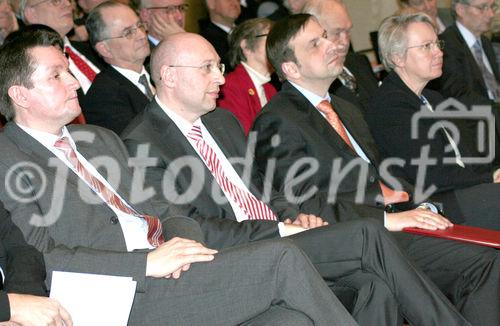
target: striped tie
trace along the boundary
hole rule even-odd
[[[65,46],[64,50],[68,55],[78,69],[88,78],[90,82],[93,82],[97,74],[96,73],[85,61],[68,46]]]
[[[88,183],[94,192],[101,195],[108,204],[127,214],[145,219],[148,226],[148,230],[147,239],[152,246],[157,247],[164,242],[162,231],[162,226],[158,218],[153,216],[139,214],[136,210],[131,207],[119,197],[103,183],[89,172],[78,159],[75,152],[71,146],[67,137],[60,137],[53,146],[62,151],[81,177]]]
[[[277,221],[278,219],[268,205],[258,199],[252,194],[245,190],[240,188],[231,182],[226,176],[223,170],[220,162],[212,148],[204,141],[200,126],[194,125],[188,135],[188,137],[195,141],[200,154],[206,164],[219,185],[223,190],[224,192],[229,193],[232,198],[244,212],[249,220],[268,220]]]

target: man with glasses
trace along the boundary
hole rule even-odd
[[[492,109],[496,119],[496,154],[500,151],[500,100],[500,72],[492,45],[488,38],[482,35],[490,30],[492,22],[498,7],[494,0],[452,0],[452,9],[457,21],[438,37],[444,41],[443,75],[429,86],[438,90],[446,97],[454,97],[466,105],[492,105]],[[474,138],[470,140],[470,146],[476,146],[478,140]],[[496,155],[495,165],[500,162],[500,155]]]
[[[168,35],[184,31],[186,14],[189,7],[185,0],[142,0],[140,3],[140,17],[147,27],[149,41],[152,47],[154,47]]]
[[[135,115],[140,112],[153,97],[155,90],[150,81],[149,75],[144,66],[144,62],[150,53],[150,47],[147,38],[145,27],[133,10],[129,7],[118,2],[108,1],[97,6],[89,14],[86,24],[91,44],[108,65],[98,75],[81,103],[84,115],[88,123],[95,124],[110,129],[119,134]]]
[[[209,19],[199,20],[199,34],[209,41],[215,49],[224,64],[229,67],[229,61],[228,54],[230,49],[229,47],[228,36],[235,27],[237,18],[240,16],[241,10],[241,6],[239,0],[204,0],[208,11]]]
[[[339,45],[339,54],[345,57],[343,71],[330,87],[330,92],[356,105],[364,111],[367,107],[373,95],[378,87],[378,82],[374,74],[370,63],[368,59],[365,55],[354,53],[350,48],[350,35],[353,25],[349,14],[346,7],[341,1],[335,0],[307,0],[302,10],[303,13],[307,13],[315,16],[327,32],[328,38]]]
[[[92,49],[88,42],[82,42],[70,41],[66,36],[74,27],[71,4],[69,0],[21,0],[20,7],[20,11],[24,21],[27,24],[40,24],[48,26],[55,30],[64,40],[64,51],[68,57],[70,70],[81,85],[81,89],[78,93],[80,101],[88,90],[96,76],[103,67],[103,63]]]

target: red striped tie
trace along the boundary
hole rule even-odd
[[[200,126],[193,125],[192,130],[188,133],[188,137],[194,140],[201,155],[206,164],[219,185],[225,192],[230,194],[232,198],[245,213],[250,220],[270,220],[277,221],[278,219],[271,209],[263,202],[247,191],[238,187],[229,180],[222,169],[222,166],[213,149],[204,141]]]
[[[65,51],[69,56],[76,66],[92,83],[96,76],[96,72],[78,55],[68,46],[65,46]]]
[[[55,142],[54,147],[55,147],[63,152],[70,163],[74,166],[78,173],[90,186],[93,191],[98,194],[101,194],[102,196],[108,204],[125,213],[131,215],[145,219],[148,225],[148,232],[147,237],[149,242],[152,246],[157,247],[164,242],[162,231],[162,226],[158,218],[153,216],[145,215],[140,214],[126,203],[104,184],[87,170],[78,159],[75,152],[71,146],[67,137],[62,137]]]

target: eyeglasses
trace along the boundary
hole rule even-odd
[[[45,3],[49,2],[51,5],[55,7],[60,5],[60,4],[64,2],[69,2],[66,0],[44,0],[37,3],[31,5],[31,7],[34,7],[39,5]]]
[[[179,5],[175,5],[162,7],[148,7],[145,9],[162,10],[167,14],[172,14],[178,11],[178,12],[185,13],[189,8],[189,4],[183,4]]]
[[[264,33],[266,34],[259,34],[255,35],[255,38],[266,37],[268,36],[268,33]]]
[[[486,4],[480,5],[473,5],[468,3],[464,3],[464,5],[478,9],[481,13],[485,13],[486,12],[490,9],[494,12],[495,12],[498,10],[499,6],[495,3],[494,3],[490,5]]]
[[[223,63],[209,62],[211,63],[204,64],[200,66],[182,65],[169,65],[169,67],[193,68],[200,69],[205,73],[207,74],[212,73],[219,72],[224,75],[225,70],[225,66]]]
[[[444,42],[443,40],[439,40],[434,42],[429,42],[421,45],[411,46],[407,47],[406,49],[416,48],[429,52],[437,48],[441,50],[444,49]]]
[[[102,39],[101,41],[104,41],[114,39],[124,38],[129,39],[133,39],[136,35],[139,29],[140,30],[144,32],[146,31],[146,27],[144,23],[140,22],[139,22],[135,25],[130,27],[123,30],[122,35],[114,37],[110,37]]]

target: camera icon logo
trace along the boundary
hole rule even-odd
[[[449,156],[443,158],[443,163],[448,164],[483,164],[492,162],[495,156],[495,118],[492,112],[491,106],[485,105],[474,105],[471,110],[468,110],[466,105],[453,98],[449,98],[432,109],[430,106],[422,105],[420,110],[413,115],[411,125],[411,139],[418,139],[426,136],[428,140],[436,137],[438,133],[444,132],[449,142],[445,149],[446,153],[454,153],[453,157]],[[463,135],[457,121],[467,121],[470,123],[475,121],[475,155],[473,156],[464,156],[458,148]],[[429,120],[434,122],[427,131],[427,135],[419,135],[423,131],[419,127],[424,120]]]

